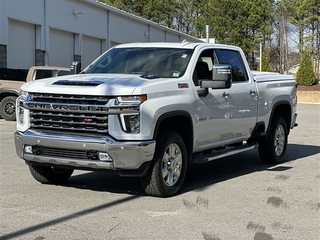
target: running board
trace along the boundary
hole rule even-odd
[[[196,163],[205,163],[214,160],[229,156],[237,154],[243,152],[247,151],[252,150],[258,147],[258,146],[257,142],[256,144],[247,144],[237,147],[226,147],[226,149],[217,151],[213,150],[214,151],[208,154],[195,156],[193,159],[193,162]]]

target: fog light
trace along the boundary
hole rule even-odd
[[[24,148],[24,153],[29,154],[33,154],[32,146],[28,145],[25,145]]]
[[[99,159],[100,161],[111,162],[113,161],[111,157],[106,153],[102,152],[99,152]]]

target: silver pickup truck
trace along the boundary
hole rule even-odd
[[[146,193],[153,196],[167,197],[175,194],[181,187],[185,177],[187,168],[192,163],[203,163],[241,152],[258,148],[259,154],[264,163],[278,164],[284,159],[290,130],[296,126],[296,110],[297,100],[295,79],[291,76],[272,73],[250,71],[245,55],[239,47],[215,44],[182,42],[184,43],[136,43],[119,45],[107,51],[86,68],[79,74],[46,79],[27,83],[22,86],[22,93],[17,102],[17,131],[14,135],[17,155],[26,161],[33,177],[41,183],[60,184],[68,180],[75,169],[112,171],[124,176],[140,176],[142,186]]]

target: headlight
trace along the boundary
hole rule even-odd
[[[28,93],[29,92],[27,92],[23,90],[20,91],[20,96],[26,97]]]
[[[147,100],[147,95],[143,94],[145,95],[128,96],[121,96],[117,98],[117,101],[120,103],[142,103]]]
[[[119,115],[120,120],[123,131],[127,133],[140,133],[140,115],[139,111],[140,105],[141,104],[147,100],[147,95],[143,94],[145,95],[124,96],[120,96],[116,98],[115,102],[115,106],[120,108],[125,109],[122,114],[121,112]]]
[[[16,122],[17,130],[20,131],[24,132],[25,131],[30,127],[29,116],[29,110],[24,108],[22,104],[25,97],[26,96],[21,96],[17,98],[16,103]]]

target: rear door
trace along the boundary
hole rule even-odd
[[[216,49],[215,52],[216,57],[219,64],[230,64],[232,67],[232,86],[228,98],[231,106],[230,117],[230,130],[233,135],[233,138],[239,138],[239,140],[243,140],[248,138],[251,134],[252,131],[255,126],[257,113],[257,96],[255,84],[252,79],[250,79],[244,64],[243,59],[240,52],[236,50],[222,49]]]

